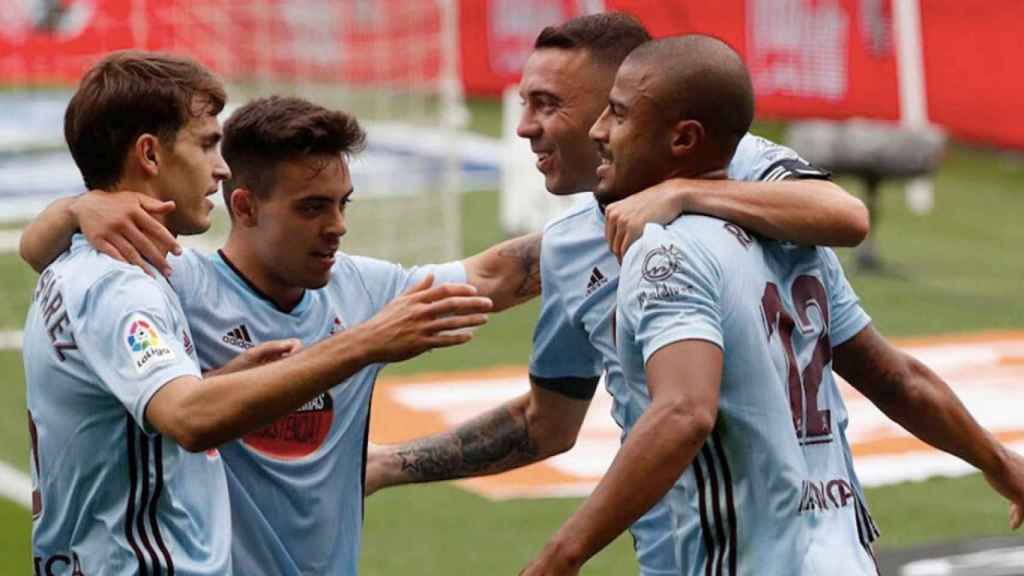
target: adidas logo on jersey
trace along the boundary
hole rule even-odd
[[[608,280],[599,269],[599,268],[595,266],[592,271],[591,275],[586,288],[586,297],[589,297],[594,291],[608,283]]]
[[[222,337],[222,341],[226,343],[246,350],[254,347],[255,345],[245,324],[242,324],[237,327],[229,331]]]

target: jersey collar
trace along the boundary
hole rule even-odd
[[[302,298],[292,308],[286,309],[279,306],[272,298],[257,287],[240,269],[236,267],[222,250],[218,249],[217,254],[220,259],[237,278],[254,294],[269,304],[278,311],[287,314],[291,314],[302,308],[308,297],[309,290],[304,290]]]

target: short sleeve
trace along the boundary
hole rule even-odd
[[[825,265],[826,282],[831,313],[830,340],[833,347],[839,346],[853,337],[870,324],[871,319],[859,304],[859,299],[849,283],[838,259],[834,252],[828,248],[818,247],[818,252]]]
[[[359,272],[361,279],[373,302],[377,311],[421,280],[428,274],[433,273],[435,285],[447,283],[464,283],[467,279],[465,267],[461,261],[407,268],[395,263],[367,257],[351,256],[351,261]],[[334,274],[345,274],[345,271],[336,268]]]
[[[120,271],[105,275],[90,288],[85,296],[76,324],[77,341],[85,361],[97,375],[102,386],[122,403],[141,427],[149,433],[153,432],[144,419],[148,402],[163,385],[182,376],[200,377],[199,368],[183,347],[184,326],[179,324],[164,292],[154,279],[134,270],[130,272]]]
[[[656,351],[665,346],[683,340],[704,340],[724,348],[721,305],[721,270],[713,254],[695,237],[677,228],[670,232],[659,226],[648,225],[643,236],[628,250],[623,262],[618,297],[620,316],[628,325],[623,327],[624,331],[631,332],[643,356],[645,364]]]
[[[542,243],[541,268],[542,286],[541,311],[533,336],[533,345],[529,369],[531,380],[534,384],[573,398],[587,399],[592,398],[602,371],[602,360],[600,354],[591,343],[585,330],[580,326],[573,324],[563,298],[563,288],[558,286],[552,267],[556,265],[555,254],[546,253]]]
[[[728,178],[732,180],[749,181],[771,181],[789,179],[827,179],[831,176],[829,172],[812,165],[790,148],[761,137],[748,133],[741,140],[728,168]]]

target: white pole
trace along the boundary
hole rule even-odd
[[[895,0],[893,5],[894,33],[896,48],[901,123],[905,126],[913,128],[925,128],[929,126],[921,33],[920,0]],[[910,180],[905,187],[905,200],[909,208],[917,214],[925,214],[931,211],[934,205],[934,192],[932,180],[928,177],[921,177]]]
[[[458,0],[439,0],[441,15],[442,66],[439,80],[442,100],[441,119],[442,129],[448,142],[445,164],[445,175],[441,193],[443,228],[445,232],[444,257],[448,260],[454,260],[462,257],[462,235],[460,199],[462,190],[461,159],[458,150],[458,135],[466,120],[467,113],[464,107],[461,80],[459,73],[459,23]]]

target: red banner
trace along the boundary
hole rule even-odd
[[[91,64],[108,51],[130,48],[177,52],[193,56],[231,80],[323,81],[359,85],[399,85],[406,87],[436,82],[441,66],[441,10],[435,1],[373,0],[372,5],[360,0],[108,0],[4,0],[4,15],[0,19],[0,83],[48,85],[74,83]]]
[[[0,84],[60,85],[74,83],[88,66],[107,51],[131,47],[189,53],[233,80],[330,81],[359,85],[431,83],[438,77],[440,63],[440,11],[436,2],[401,0],[6,0],[0,20]],[[647,0],[460,0],[460,49],[462,82],[469,94],[494,95],[515,82],[536,36],[543,27],[593,9],[623,10],[637,15],[656,36],[693,32],[714,34],[733,44],[744,56],[752,72],[760,117],[900,118],[891,0],[681,0],[658,2]],[[1015,26],[1024,17],[1024,3],[1018,0],[960,1],[920,1],[927,117],[959,137],[1024,149],[1024,117],[1014,109],[1024,98],[1024,83],[1017,71],[1024,50]]]
[[[960,137],[1009,147],[1024,148],[1024,116],[1018,107],[1024,99],[1024,78],[1021,74],[1021,62],[1024,55],[1024,41],[1016,27],[1024,18],[1024,3],[1018,0],[960,1],[922,2],[922,38],[929,119]]]
[[[647,0],[604,0],[606,9],[627,11],[639,17],[655,36],[696,32],[716,35],[733,45],[746,59],[755,85],[758,115],[765,118],[833,118],[868,117],[898,121],[900,115],[891,0],[739,0],[651,2]],[[1024,116],[1012,108],[1024,98],[1024,81],[1017,72],[1024,49],[1015,26],[1024,16],[1024,4],[1018,0],[991,0],[987,2],[946,1],[920,1],[924,70],[929,119],[961,138],[1024,149]],[[490,64],[498,45],[488,33],[493,26],[487,19],[505,17],[492,9],[500,1],[464,1],[462,24],[463,79],[468,92],[493,95],[517,80],[513,58],[523,63],[526,53],[506,53],[500,70]],[[523,39],[520,45],[528,45],[550,18],[540,18],[528,5],[516,22]],[[561,13],[574,16],[586,2],[562,4]]]

